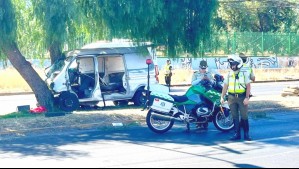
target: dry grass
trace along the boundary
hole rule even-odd
[[[9,69],[1,70],[0,71],[0,93],[4,93],[21,92],[30,92],[32,91],[28,84],[27,83],[16,70],[12,68],[7,68]],[[36,70],[41,77],[44,78],[44,74],[43,70],[37,69]]]
[[[256,80],[259,81],[276,80],[296,79],[299,79],[299,73],[298,75],[299,69],[299,68],[283,68],[281,69],[258,69],[254,70],[256,76]]]

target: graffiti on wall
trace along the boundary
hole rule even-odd
[[[261,68],[281,68],[294,67],[298,67],[299,65],[299,57],[288,57],[266,56],[264,57],[248,57],[246,64],[258,69]],[[199,62],[203,59],[199,58],[193,58],[189,57],[191,58],[184,58],[174,59],[173,58],[172,63],[175,69],[190,69],[197,70],[199,66]],[[208,67],[212,69],[229,69],[229,64],[226,57],[216,57],[214,58],[204,58],[206,59],[208,63]],[[164,58],[158,58],[158,65],[160,68],[164,65],[165,65],[167,58],[162,57]]]
[[[192,58],[191,58],[187,56],[186,58],[182,58],[180,59],[181,61],[181,68],[184,69],[191,69],[192,67]]]
[[[251,66],[255,68],[273,68],[278,67],[277,61],[277,57],[275,56],[270,56],[268,57],[257,57],[257,61],[255,62],[256,61],[252,61],[252,63],[250,63]]]
[[[287,59],[284,64],[287,66],[285,67],[297,67],[298,65],[298,58],[294,57],[291,57],[287,58]]]
[[[226,58],[215,58],[215,61],[216,69],[228,69],[229,67],[229,63]]]

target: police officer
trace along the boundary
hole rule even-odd
[[[203,83],[205,83],[205,85],[209,85],[212,84],[213,77],[211,73],[206,69],[208,68],[207,61],[203,60],[201,60],[199,66],[199,71],[196,71],[193,73],[192,80],[191,84],[194,85],[199,85]],[[198,123],[196,127],[199,128],[207,128],[208,124],[209,123],[203,123],[205,124],[199,123]],[[199,102],[201,100],[199,96],[197,95],[195,95],[199,98],[197,100],[195,99],[194,98],[194,102],[195,100]]]
[[[199,71],[195,71],[192,77],[192,81],[191,83],[192,85],[196,85],[200,84],[200,83],[202,80],[206,80],[210,83],[212,83],[213,78],[211,72],[210,73],[207,69],[208,65],[207,66],[207,61],[203,60],[201,60],[200,63],[199,67]]]
[[[225,78],[224,85],[222,92],[221,99],[221,103],[224,103],[224,97],[228,90],[228,103],[233,117],[235,133],[235,134],[229,139],[234,141],[236,140],[240,140],[241,138],[241,134],[240,127],[243,126],[244,132],[244,140],[249,141],[251,140],[249,133],[248,110],[249,99],[251,87],[249,78],[248,74],[245,73],[247,72],[241,72],[240,70],[243,65],[243,62],[239,55],[229,55],[228,60],[231,70],[228,74],[227,78]],[[241,122],[240,119],[239,115],[240,116],[241,114]],[[240,111],[240,115],[239,114]]]
[[[169,87],[169,92],[170,90],[171,80],[172,74],[172,70],[171,61],[168,59],[164,68],[165,74],[164,73],[165,77],[165,82],[168,87]]]

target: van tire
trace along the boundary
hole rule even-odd
[[[79,107],[79,100],[76,94],[69,92],[64,92],[59,95],[59,96],[58,102],[60,109],[67,112],[71,112],[78,109]]]
[[[145,104],[146,102],[146,96],[145,92],[147,91],[144,90],[138,90],[135,94],[133,100],[135,106],[141,106]]]

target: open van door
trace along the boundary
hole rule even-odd
[[[123,57],[122,55],[99,55],[97,61],[98,59],[98,66],[100,83],[100,87],[103,94],[114,94],[112,93],[126,94],[127,88],[127,79],[124,77],[126,76],[125,71],[126,73]]]
[[[92,56],[85,56],[83,57],[78,57],[74,60],[73,60],[68,68],[68,72],[70,85],[71,89],[76,93],[79,99],[82,99],[91,98],[96,85],[97,81],[95,73],[96,72],[95,67],[94,57]]]

